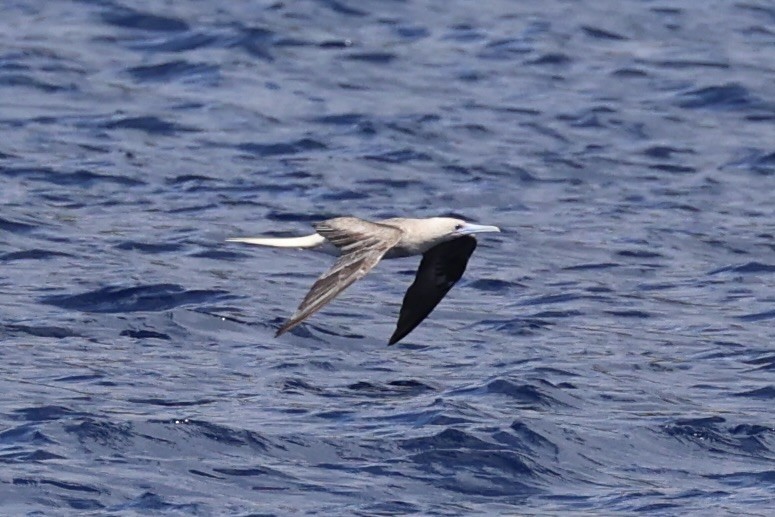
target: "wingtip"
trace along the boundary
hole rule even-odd
[[[282,324],[277,330],[274,337],[276,338],[281,336],[301,323],[301,321],[294,321],[293,319],[289,319]]]

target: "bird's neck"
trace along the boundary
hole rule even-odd
[[[400,228],[404,231],[401,239],[394,248],[396,256],[407,256],[422,255],[441,241],[434,236],[429,234],[425,221],[421,219],[404,219],[400,221]]]

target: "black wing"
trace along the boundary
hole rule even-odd
[[[424,254],[414,281],[407,291],[402,304],[396,329],[389,342],[389,346],[394,344],[406,336],[430,314],[437,305],[462,276],[464,272],[470,257],[476,248],[477,242],[473,236],[466,236],[444,242],[433,247]]]

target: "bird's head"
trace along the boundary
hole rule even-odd
[[[428,236],[436,243],[444,242],[458,238],[462,236],[491,232],[500,232],[499,228],[495,226],[483,225],[469,223],[461,219],[445,217],[436,217],[428,220],[430,224],[427,226]]]

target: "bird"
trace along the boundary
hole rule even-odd
[[[237,237],[226,239],[230,242],[282,248],[312,249],[339,256],[334,264],[318,278],[291,317],[280,326],[275,335],[277,337],[294,328],[327,304],[353,283],[363,277],[383,259],[422,256],[414,281],[405,293],[395,329],[387,345],[396,344],[417,327],[432,311],[462,276],[469,260],[477,245],[475,234],[502,231],[496,226],[481,225],[450,217],[414,218],[390,218],[372,222],[352,215],[328,219],[313,225],[315,233],[299,237]]]

